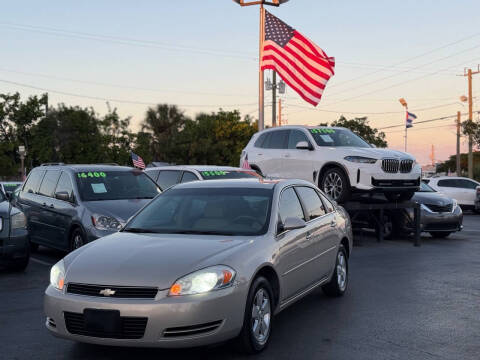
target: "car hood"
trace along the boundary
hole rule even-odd
[[[86,208],[93,213],[109,216],[113,217],[120,221],[125,222],[141,208],[152,200],[150,199],[123,199],[121,200],[113,200],[93,201],[89,201],[84,203]]]
[[[198,235],[156,234],[139,234],[119,232],[97,240],[75,251],[65,258],[66,268],[66,282],[70,282],[103,285],[132,286],[151,286],[166,290],[180,277],[206,266],[213,265],[208,260],[220,254],[249,243],[245,240],[234,240],[230,237]]]
[[[413,195],[412,200],[421,204],[429,204],[443,206],[451,204],[453,201],[451,198],[437,192],[416,192],[414,196]]]
[[[392,158],[407,159],[416,160],[413,156],[407,153],[400,151],[388,149],[376,148],[370,148],[348,147],[338,147],[334,149],[336,149],[343,152],[345,156],[361,156],[370,157],[378,159],[387,158]]]

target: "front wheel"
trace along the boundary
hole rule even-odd
[[[350,197],[351,191],[349,183],[347,177],[343,171],[339,168],[331,168],[326,171],[320,181],[320,187],[331,199],[336,201],[340,203],[347,201]]]
[[[244,318],[243,328],[237,340],[240,350],[248,354],[252,354],[262,352],[266,347],[271,333],[274,307],[273,296],[273,292],[268,280],[263,277],[258,277],[253,281],[248,295]]]
[[[434,238],[446,238],[452,233],[450,232],[430,232],[430,235]]]
[[[397,193],[392,192],[388,192],[384,193],[384,194],[388,201],[392,202],[396,202],[407,201],[411,199],[414,196],[415,192],[413,191],[409,191],[405,192]]]
[[[328,283],[322,287],[323,292],[328,296],[333,297],[338,297],[343,296],[346,291],[348,283],[348,260],[344,246],[340,244],[337,254],[335,268],[332,278],[329,283]]]
[[[73,251],[79,248],[85,244],[85,238],[82,231],[78,228],[76,228],[72,233],[70,241],[70,251]]]

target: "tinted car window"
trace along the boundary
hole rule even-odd
[[[365,141],[360,137],[349,130],[345,129],[321,128],[314,128],[309,130],[318,146],[335,147],[353,147],[370,148],[371,146]]]
[[[161,189],[164,190],[178,183],[179,181],[180,171],[166,170],[160,172],[157,182]]]
[[[198,180],[197,176],[193,173],[188,171],[185,171],[182,176],[181,183],[184,183]]]
[[[289,149],[296,149],[296,144],[297,146],[298,142],[305,141],[308,143],[309,142],[306,135],[301,131],[299,130],[291,130],[289,135],[288,146]]]
[[[326,197],[321,194],[319,194],[323,202],[326,209],[327,213],[333,212],[335,210],[334,206],[327,197]]]
[[[117,200],[128,199],[150,199],[156,196],[160,191],[153,181],[142,171],[135,169],[134,170],[112,171],[92,171],[76,172],[75,177],[80,198],[84,201]]]
[[[277,130],[279,131],[274,131],[270,132],[270,135],[266,141],[263,147],[265,148],[274,149],[283,149],[287,148],[289,132],[289,130]]]
[[[234,171],[228,170],[230,171],[201,171],[200,173],[203,179],[204,180],[227,179],[233,179],[254,178],[261,178],[255,171],[249,170],[232,170]]]
[[[445,179],[443,180],[439,180],[438,182],[438,186],[443,187],[460,187],[456,179]]]
[[[325,214],[325,210],[322,202],[317,192],[313,189],[309,187],[295,187],[305,207],[306,212],[309,219],[314,219],[321,216]]]
[[[282,192],[279,204],[279,211],[280,221],[284,224],[286,217],[296,217],[305,220],[305,217],[299,200],[293,188],[292,187],[287,189]]]
[[[257,235],[266,233],[269,224],[272,193],[272,189],[238,188],[220,188],[211,187],[207,188],[173,188],[157,198],[141,211],[127,226],[124,231],[142,232],[202,234],[237,235]],[[208,237],[197,240],[199,241],[208,241]]]
[[[149,176],[155,181],[157,181],[158,175],[160,171],[161,170],[146,170],[145,173]]]
[[[71,202],[73,199],[73,186],[71,182],[69,174],[65,172],[62,172],[56,188],[55,193],[61,192],[65,192],[69,194],[69,198]]]
[[[32,170],[27,180],[23,189],[23,191],[36,193],[45,173],[45,170]]]
[[[263,133],[265,134],[261,134],[257,140],[255,142],[253,147],[262,148],[269,133]]]
[[[476,189],[477,185],[478,187],[479,185],[472,181],[464,179],[458,179],[457,182],[459,186],[460,187],[466,189]]]
[[[41,184],[40,188],[38,192],[41,195],[52,197],[53,197],[55,188],[57,184],[60,175],[60,171],[58,170],[48,170],[45,175]]]

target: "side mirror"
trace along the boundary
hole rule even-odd
[[[313,147],[306,141],[301,141],[296,144],[296,149],[303,150],[313,150]]]
[[[55,192],[55,197],[56,199],[69,202],[71,199],[71,198],[68,192],[65,191]]]
[[[284,222],[283,226],[281,226],[282,231],[286,231],[298,229],[306,227],[306,222],[303,220],[299,218],[295,217],[287,217]]]

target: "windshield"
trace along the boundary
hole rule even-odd
[[[75,176],[78,187],[80,198],[84,201],[115,200],[128,199],[151,199],[161,192],[152,180],[140,170],[132,169],[134,170],[114,171],[91,171],[77,172]]]
[[[321,128],[314,128],[309,130],[318,146],[331,147],[352,147],[371,148],[371,145],[369,144],[360,137],[349,130],[345,129]]]
[[[16,189],[22,185],[23,184],[19,182],[17,183],[3,183],[3,186],[6,193],[13,193]]]
[[[437,192],[434,189],[425,183],[423,182],[421,182],[420,185],[420,192]]]
[[[235,170],[221,171],[216,170],[214,171],[200,171],[203,180],[227,179],[233,179],[254,178],[261,178],[255,171],[249,170]]]
[[[241,188],[194,188],[180,189],[171,188],[153,201],[138,214],[126,227],[123,231],[146,233],[144,232],[164,233],[225,235],[258,235],[266,233],[268,228],[273,190],[269,189]]]

